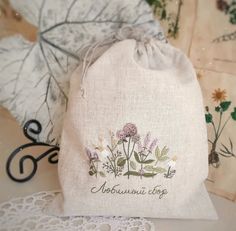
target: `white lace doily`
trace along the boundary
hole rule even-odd
[[[143,218],[135,218],[113,217],[72,217],[62,218],[51,216],[45,215],[42,211],[45,206],[53,199],[58,192],[40,192],[28,196],[19,198],[15,198],[7,202],[0,204],[0,231],[16,231],[20,230],[25,231],[70,231],[82,231],[86,230],[99,231],[136,231],[155,230],[154,225],[149,221]]]

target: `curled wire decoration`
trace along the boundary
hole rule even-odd
[[[7,174],[13,181],[21,183],[29,181],[34,176],[37,171],[38,167],[38,162],[43,159],[43,158],[48,157],[48,161],[50,164],[54,164],[58,163],[58,158],[59,146],[55,145],[51,145],[41,142],[37,142],[37,140],[36,136],[40,134],[42,130],[42,127],[40,123],[36,120],[30,120],[25,123],[23,130],[24,135],[32,142],[24,144],[16,148],[9,156],[6,165],[6,170]],[[22,177],[16,176],[12,173],[12,165],[13,161],[15,158],[17,156],[28,148],[32,148],[30,147],[48,147],[48,150],[42,153],[36,157],[30,154],[25,154],[20,158],[19,159],[19,172],[21,176]],[[32,169],[26,176],[22,176],[25,172],[24,168],[25,166],[25,162],[27,161],[31,161],[32,165]]]

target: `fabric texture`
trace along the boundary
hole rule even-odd
[[[206,185],[208,190],[209,191],[236,202],[236,155],[235,151],[236,133],[236,93],[234,88],[236,85],[236,79],[234,75],[223,73],[217,73],[213,71],[202,71],[198,72],[202,75],[199,79],[203,94],[205,106],[207,107],[206,118],[211,117],[211,121],[207,120],[209,145],[209,174]]]
[[[15,231],[17,230],[32,231],[30,230],[39,231],[45,230],[50,231],[83,231],[87,230],[100,231],[114,230],[125,231],[130,231],[134,230],[141,231],[157,231],[157,229],[152,222],[146,219],[142,218],[109,217],[69,217],[67,218],[51,216],[46,215],[43,211],[44,207],[53,200],[53,198],[59,193],[55,191],[42,191],[44,192],[39,192],[23,197],[17,197],[5,202],[0,204],[0,230]]]
[[[223,128],[224,123],[229,120],[220,135],[219,139],[215,139],[215,131],[212,123],[207,123],[209,140],[216,141],[216,146],[209,141],[209,175],[206,184],[208,191],[228,199],[236,203],[236,162],[234,146],[236,145],[236,131],[235,133],[236,124],[234,119],[235,95],[235,76],[236,70],[235,66],[236,58],[236,45],[235,47],[236,32],[235,28],[236,22],[236,8],[235,1],[215,0],[217,1],[205,0],[197,0],[185,1],[179,0],[177,1],[167,1],[166,4],[158,4],[159,1],[151,1],[155,8],[155,13],[163,28],[169,42],[173,45],[181,49],[188,55],[194,66],[197,70],[203,93],[204,104],[209,107],[210,113],[212,115],[214,124],[217,128]],[[223,101],[230,101],[231,103],[228,108],[224,113],[221,121],[220,117],[221,112],[214,110],[222,103],[228,105]],[[223,99],[212,98],[216,94],[220,96],[222,91]],[[169,36],[169,32],[178,32],[176,37]],[[230,116],[232,112],[233,117],[229,118]]]
[[[236,32],[235,28],[236,22],[236,16],[235,1],[219,1],[203,0],[199,0],[197,5],[196,12],[197,12],[192,41],[192,44],[190,53],[190,57],[195,67],[201,69],[227,73],[230,74],[235,74],[236,72],[235,63],[236,65],[236,45],[235,47]],[[216,20],[212,20],[213,17]]]
[[[62,191],[47,209],[48,213],[65,216],[78,215],[89,215],[147,217],[170,218],[215,219],[217,216],[203,183],[208,174],[207,153],[207,137],[201,92],[193,67],[186,57],[178,50],[169,45],[153,40],[145,41],[152,44],[152,49],[162,68],[151,69],[137,63],[134,57],[137,50],[137,40],[130,39],[116,43],[91,65],[86,75],[82,76],[80,68],[75,72],[71,81],[68,110],[65,117],[59,161],[59,178]]]

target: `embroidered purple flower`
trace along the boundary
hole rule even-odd
[[[126,137],[126,135],[124,131],[122,130],[118,130],[116,134],[117,138],[120,140],[124,140]]]
[[[99,159],[98,154],[95,152],[92,153],[88,148],[85,148],[87,156],[88,156],[90,162],[93,161],[98,161]]]
[[[148,146],[150,142],[151,137],[151,133],[149,132],[148,132],[144,140],[144,143],[143,148],[146,149],[147,149]]]
[[[136,128],[135,124],[131,123],[127,123],[123,128],[123,130],[126,136],[131,137],[129,136],[133,136],[137,134],[137,126]]]
[[[138,151],[140,154],[143,150],[142,144],[140,140],[138,142],[137,141]]]
[[[153,150],[157,144],[157,139],[154,139],[150,145],[149,148],[149,152],[152,152]]]
[[[132,142],[137,143],[140,139],[140,135],[137,134],[131,137],[133,138],[132,139],[131,138]]]

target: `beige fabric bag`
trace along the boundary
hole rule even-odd
[[[153,40],[145,43],[141,49],[136,40],[128,39],[115,44],[90,66],[81,86],[81,71],[77,70],[71,81],[70,101],[64,124],[59,162],[59,176],[62,192],[49,207],[49,212],[58,215],[88,215],[121,216],[171,218],[194,218],[215,219],[217,216],[203,184],[208,172],[207,155],[207,138],[201,92],[192,66],[186,57],[178,50],[169,45]],[[148,62],[143,66],[135,60],[138,52],[142,57],[142,52],[148,52],[157,61],[156,70],[147,68]]]

